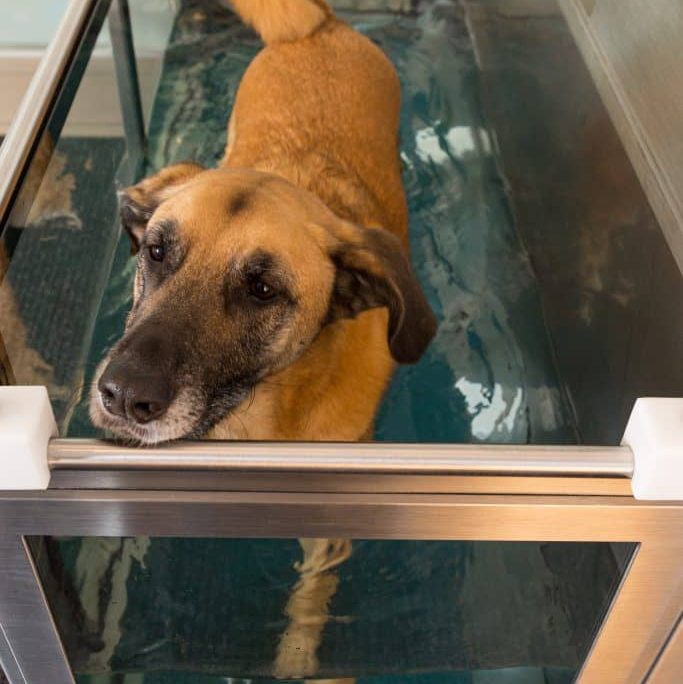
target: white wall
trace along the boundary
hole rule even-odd
[[[5,134],[41,57],[57,26],[67,5],[67,0],[0,0],[0,136]],[[121,115],[116,88],[108,29],[105,24],[98,40],[96,48],[78,93],[64,131],[64,135],[119,135],[121,131]],[[144,110],[148,119],[160,73],[164,52],[177,10],[178,0],[129,0]]]

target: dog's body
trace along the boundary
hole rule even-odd
[[[94,424],[145,444],[188,436],[267,440],[354,440],[371,437],[374,416],[395,362],[417,362],[435,332],[435,321],[407,260],[407,209],[401,181],[398,150],[399,84],[393,67],[377,47],[334,17],[322,0],[232,0],[236,11],[262,35],[267,45],[249,67],[241,83],[229,124],[227,151],[218,169],[208,171],[191,162],[171,166],[121,193],[121,220],[139,254],[133,304],[123,337],[101,364],[92,387],[91,414]],[[285,610],[289,623],[281,639],[273,672],[278,677],[311,677],[318,671],[316,653],[338,580],[334,569],[351,554],[351,540],[303,540],[304,558]]]
[[[95,424],[146,444],[186,436],[243,439],[355,440],[371,436],[374,416],[395,362],[416,362],[434,334],[435,322],[407,261],[407,213],[398,152],[399,82],[391,63],[375,45],[335,17],[320,0],[235,0],[234,7],[268,42],[243,76],[229,124],[226,154],[217,170],[207,171],[192,162],[170,166],[121,194],[122,221],[140,255],[133,307],[124,337],[98,370],[90,410]]]
[[[297,39],[272,43],[255,58],[242,79],[230,121],[227,150],[222,166],[252,168],[279,175],[315,194],[338,216],[365,226],[381,226],[397,235],[407,249],[407,210],[397,151],[400,87],[396,73],[385,55],[368,39],[320,9],[322,21],[309,36],[300,37],[293,28],[286,35]],[[255,399],[215,427],[212,436],[263,439],[356,440],[371,433],[374,414],[394,365],[386,343],[387,311],[373,308],[352,320],[339,321],[324,332],[304,356],[280,373],[271,384],[257,389]],[[268,14],[268,2],[256,9],[252,0],[232,3],[243,12],[249,4],[257,27]],[[301,2],[287,14],[292,27],[311,25],[295,16],[309,3]]]
[[[277,42],[264,48],[250,65],[242,79],[229,125],[229,138],[223,166],[246,167],[277,174],[315,194],[338,216],[361,225],[382,227],[398,236],[407,248],[407,207],[402,184],[398,147],[398,133],[400,106],[400,85],[395,70],[384,54],[372,42],[331,15],[327,15],[312,35],[289,42]],[[253,4],[253,0],[232,3],[239,9]],[[300,8],[310,3],[300,2],[286,3]]]

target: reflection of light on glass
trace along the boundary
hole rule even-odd
[[[507,412],[507,416],[502,420],[505,426],[510,432],[514,427],[516,418],[521,407],[522,401],[522,389],[518,387],[515,392],[515,397]],[[501,386],[497,385],[497,390]]]
[[[445,135],[440,135],[430,126],[416,132],[415,140],[417,156],[424,162],[431,162],[437,164],[443,164],[453,157],[462,158],[474,154],[482,154],[489,155],[492,150],[488,133],[485,129],[466,126],[459,126],[451,127]]]
[[[503,386],[499,383],[495,383],[492,394],[489,388],[479,383],[470,381],[465,378],[460,378],[454,385],[460,391],[465,399],[468,412],[472,417],[471,428],[472,434],[475,438],[484,440],[489,438],[497,432],[510,432],[514,429],[516,421],[522,407],[523,393],[521,388],[516,388],[512,401],[507,404],[504,394]]]

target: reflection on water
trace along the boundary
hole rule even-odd
[[[377,440],[414,441],[572,442],[571,421],[554,370],[531,269],[512,222],[503,179],[496,165],[495,146],[480,109],[478,71],[462,11],[456,2],[423,3],[423,11],[417,15],[367,14],[346,15],[347,19],[381,46],[396,64],[402,83],[401,152],[410,212],[412,259],[431,304],[440,319],[440,330],[431,348],[417,366],[398,368],[375,425]],[[223,154],[227,121],[240,76],[261,45],[253,34],[217,4],[191,0],[178,15],[151,121],[149,172],[170,163],[191,158],[212,166]],[[96,328],[90,359],[93,367],[107,348],[119,338],[130,302],[134,264],[125,238],[121,241]],[[92,434],[84,401],[71,423],[70,435]]]

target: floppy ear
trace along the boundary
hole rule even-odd
[[[200,172],[204,170],[201,165],[191,162],[184,162],[164,168],[156,174],[141,181],[135,185],[118,192],[120,218],[123,227],[131,239],[131,253],[135,254],[138,250],[149,220],[158,206],[182,185]]]
[[[335,278],[328,317],[329,321],[354,317],[359,313],[368,309],[385,306],[389,309],[388,342],[393,358],[400,363],[414,363],[418,361],[436,333],[437,321],[426,300],[399,240],[389,232],[380,228],[360,228],[345,223],[343,232],[331,255],[336,268]]]

